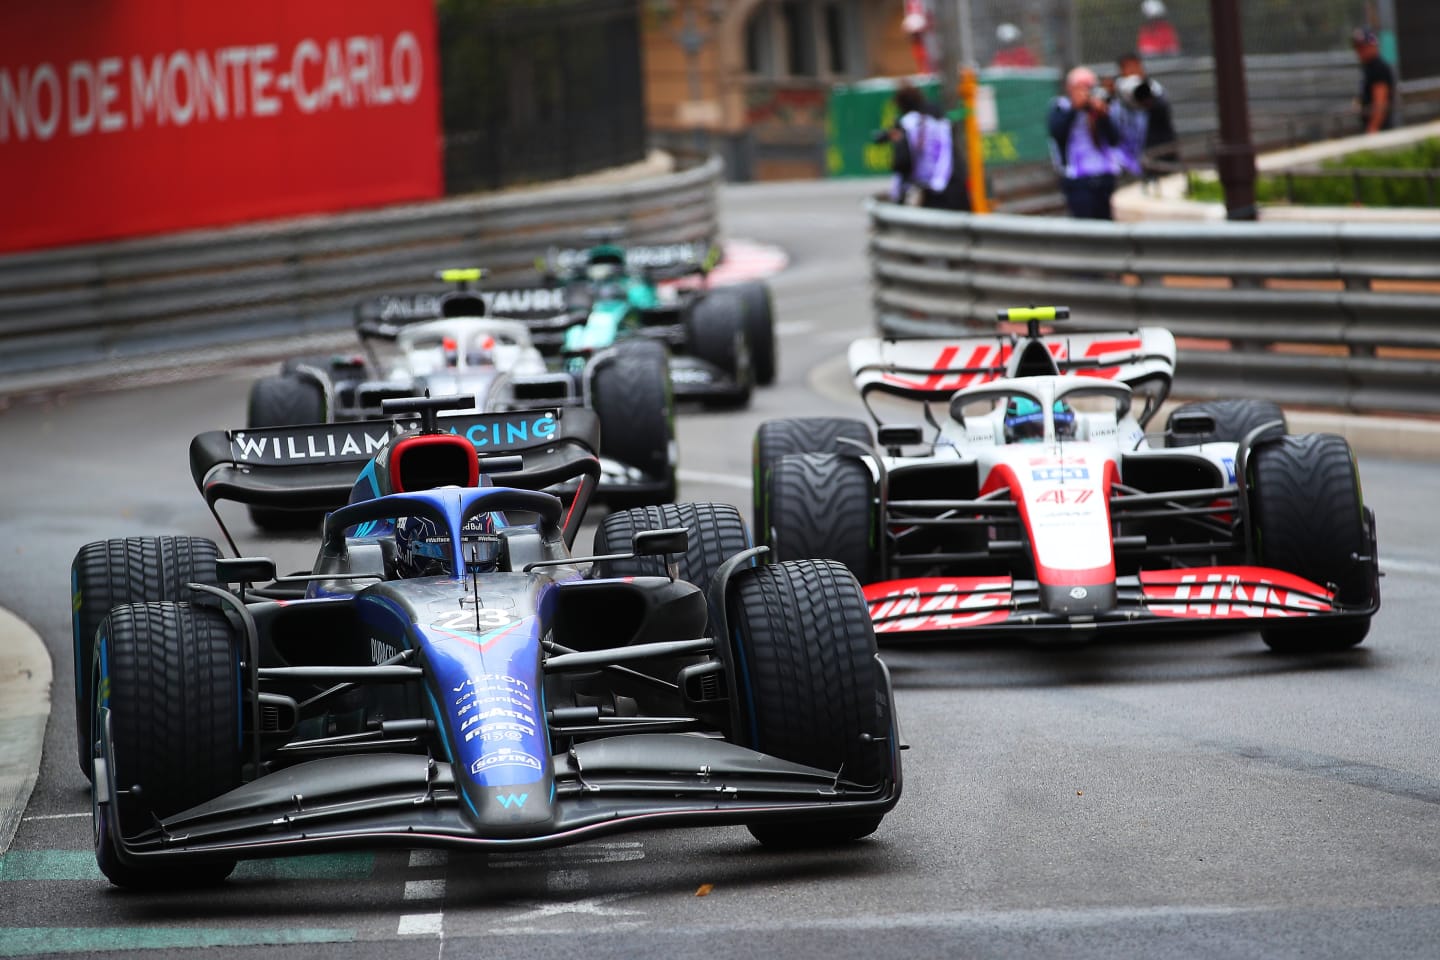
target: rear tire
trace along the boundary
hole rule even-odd
[[[740,512],[732,504],[702,503],[662,504],[609,514],[597,529],[594,538],[594,554],[599,555],[628,552],[634,535],[638,531],[683,527],[689,529],[689,548],[686,554],[677,557],[678,574],[680,579],[707,590],[713,573],[729,558],[753,545]],[[601,577],[668,576],[664,557],[647,556],[623,560],[604,561],[596,564],[596,574]]]
[[[838,442],[842,438],[858,441],[868,449],[874,444],[869,426],[859,419],[838,417],[810,417],[772,420],[762,423],[756,433],[752,448],[752,531],[761,542],[769,543],[766,507],[769,497],[769,473],[774,463],[787,454],[839,452]]]
[[[1289,436],[1257,446],[1250,455],[1248,485],[1256,553],[1260,564],[1292,573],[1323,586],[1334,584],[1337,602],[1363,607],[1378,603],[1376,563],[1354,455],[1343,437],[1326,434]],[[1369,632],[1370,620],[1336,624],[1301,620],[1288,623],[1264,623],[1260,636],[1272,650],[1289,653],[1315,653],[1345,649],[1359,644]],[[1370,557],[1367,563],[1355,557]]]
[[[770,288],[762,281],[750,281],[723,288],[735,293],[743,304],[754,382],[758,385],[767,386],[773,384],[777,373],[777,349],[773,318],[773,303]]]
[[[155,822],[220,795],[241,784],[241,764],[238,644],[229,621],[216,609],[184,603],[163,602],[117,606],[101,624],[93,672],[98,689],[109,691],[93,713],[97,743],[102,707],[109,707],[114,782],[123,793],[113,797],[122,834],[131,835],[150,828]],[[121,863],[108,824],[96,806],[94,817],[97,864],[113,884],[131,888],[187,887],[220,882],[234,869],[234,859],[177,866],[168,862],[143,866]]]
[[[739,572],[731,583],[729,602],[742,721],[749,729],[736,732],[739,740],[768,755],[824,770],[839,771],[844,780],[861,785],[876,786],[893,770],[895,746],[890,738],[890,705],[877,654],[874,634],[861,588],[843,567],[830,561],[797,561]],[[882,814],[847,818],[757,822],[747,828],[763,844],[779,848],[843,844],[871,834],[880,825]]]
[[[247,408],[247,427],[293,426],[328,422],[324,392],[320,385],[310,379],[291,374],[261,378],[252,385]],[[277,532],[318,529],[324,517],[323,511],[303,510],[296,511],[251,505],[246,507],[253,524],[263,530]],[[300,358],[298,363],[315,358]]]
[[[729,393],[706,396],[704,401],[707,406],[741,408],[749,404],[754,377],[745,306],[740,297],[731,293],[727,287],[707,292],[695,303],[686,320],[687,352],[699,359],[706,361],[731,377],[736,387]]]
[[[1187,403],[1173,410],[1166,421],[1165,442],[1166,447],[1184,446],[1215,442],[1241,442],[1253,430],[1271,421],[1280,421],[1283,433],[1289,430],[1283,409],[1272,401],[1249,399],[1225,399]],[[1213,432],[1174,434],[1172,427],[1178,415],[1191,413],[1206,414],[1216,423]]]
[[[877,579],[879,523],[875,513],[874,483],[865,465],[858,459],[844,455],[811,453],[784,457],[772,467],[769,517],[771,558],[775,562],[804,559],[825,559],[840,562],[863,584]]]
[[[663,481],[663,487],[658,492],[629,494],[606,492],[606,499],[614,507],[668,502],[674,499],[676,487],[675,466],[670,453],[674,440],[673,401],[668,368],[668,353],[661,343],[638,341],[621,345],[613,358],[602,363],[592,376],[590,403],[601,423],[601,455],[639,469],[649,480]]]
[[[212,540],[194,537],[164,536],[115,539],[88,543],[78,551],[72,563],[72,646],[75,668],[75,713],[79,764],[86,778],[90,777],[93,752],[90,725],[93,712],[93,690],[91,672],[97,628],[111,609],[122,604],[181,600],[187,596],[186,584],[192,582],[219,586],[215,563],[220,551]]]

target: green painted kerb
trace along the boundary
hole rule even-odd
[[[286,880],[359,880],[368,878],[373,871],[374,854],[361,852],[251,861],[240,863],[231,877],[235,881]],[[78,881],[107,882],[98,869],[93,851],[55,850],[11,851],[0,857],[0,881]]]
[[[0,957],[7,957],[84,952],[112,953],[120,951],[350,942],[355,939],[355,930],[334,928],[286,929],[120,927],[74,928],[32,928],[0,929]]]

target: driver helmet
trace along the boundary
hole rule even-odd
[[[401,578],[438,576],[450,573],[450,538],[444,524],[427,517],[409,516],[397,521],[395,529],[395,570]],[[497,569],[501,552],[501,539],[496,533],[495,514],[482,513],[468,519],[462,529],[462,552],[466,565],[465,574],[491,572]]]
[[[586,275],[591,281],[600,281],[617,277],[623,272],[625,265],[625,253],[619,248],[609,243],[593,248],[587,258]]]
[[[486,334],[477,336],[470,341],[466,357],[467,366],[493,366],[495,361],[494,350],[496,342],[493,336]]]
[[[1012,397],[1006,407],[1004,422],[1004,434],[1007,443],[1040,442],[1044,437],[1044,414],[1039,403],[1027,397]],[[1076,431],[1075,415],[1071,407],[1064,400],[1056,400],[1052,409],[1057,439],[1073,439]]]

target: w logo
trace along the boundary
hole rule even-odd
[[[508,809],[512,807],[519,808],[523,807],[528,797],[528,793],[524,793],[517,795],[513,794],[507,795],[497,795],[496,799],[504,808]]]

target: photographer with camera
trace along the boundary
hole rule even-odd
[[[1052,158],[1069,211],[1074,218],[1113,220],[1111,202],[1119,171],[1120,134],[1110,115],[1108,96],[1099,85],[1095,73],[1086,67],[1076,67],[1067,74],[1065,95],[1056,98],[1050,109],[1047,122]]]
[[[1116,98],[1111,107],[1111,116],[1121,135],[1122,165],[1131,173],[1144,176],[1147,181],[1167,172],[1173,172],[1180,159],[1178,141],[1169,100],[1159,82],[1147,76],[1139,56],[1131,51],[1116,58],[1120,74],[1115,83]]]
[[[958,160],[951,124],[929,105],[919,89],[907,83],[900,86],[894,95],[899,114],[894,126],[873,136],[877,143],[889,142],[892,146],[892,170],[895,174],[890,193],[891,201],[904,203],[912,187],[918,188],[920,205],[927,208],[969,211],[970,203],[963,165]]]

